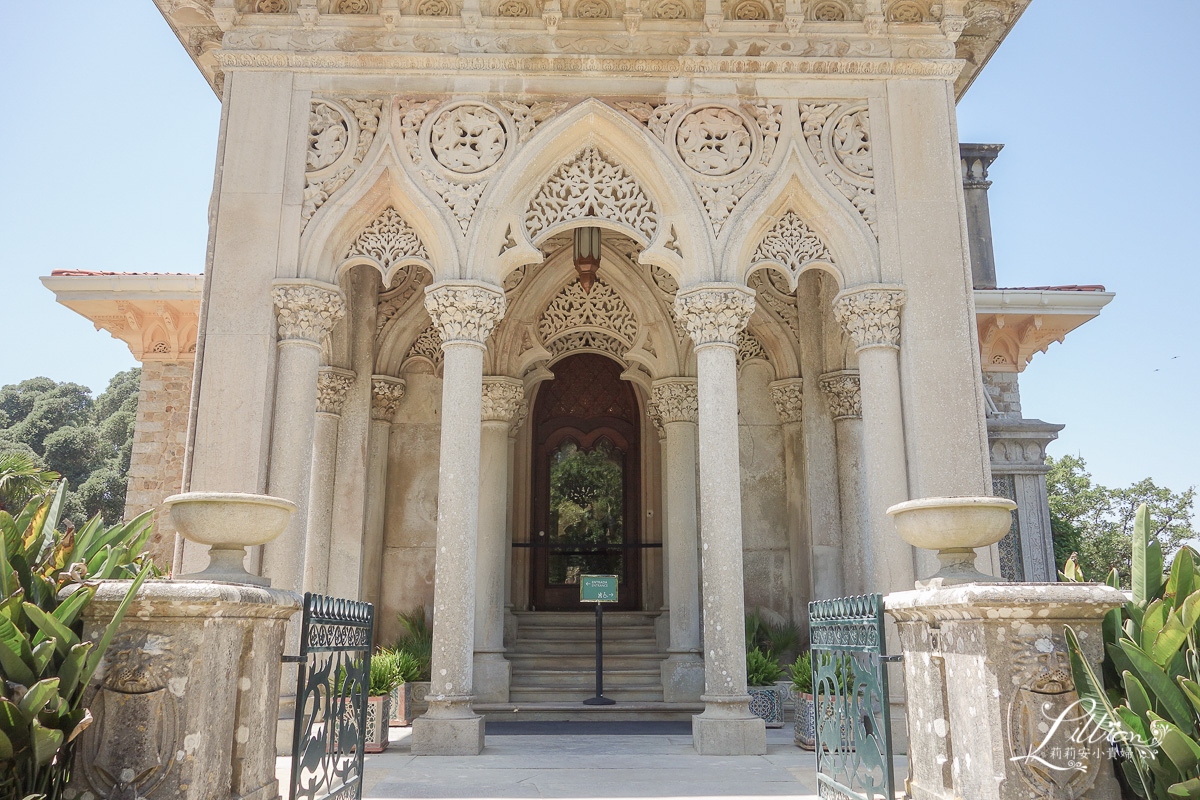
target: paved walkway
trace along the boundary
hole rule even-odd
[[[386,753],[366,756],[364,799],[389,798],[718,798],[784,796],[815,800],[815,756],[793,745],[791,726],[768,731],[768,754],[760,757],[701,757],[694,752],[685,722],[678,733],[629,734],[616,727],[604,733],[565,734],[537,728],[538,723],[502,723],[489,726],[485,750],[477,757],[436,757],[411,755],[408,741],[411,728],[391,728],[392,744]],[[287,759],[280,759],[281,784],[286,784]],[[533,731],[535,735],[515,735],[514,730]]]

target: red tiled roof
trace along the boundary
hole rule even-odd
[[[52,270],[51,276],[146,276],[169,275],[192,275],[198,273],[166,272],[123,272],[82,270],[73,269]]]
[[[1103,285],[1063,285],[1061,286],[1043,286],[1021,287],[997,287],[998,290],[1005,291],[1053,291],[1076,292],[1102,292],[1107,291]]]

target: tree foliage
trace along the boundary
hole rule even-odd
[[[1050,469],[1047,482],[1056,560],[1061,570],[1073,553],[1084,575],[1103,576],[1115,568],[1122,586],[1129,586],[1131,571],[1132,533],[1138,507],[1145,503],[1152,521],[1150,534],[1158,540],[1168,561],[1189,540],[1197,537],[1192,525],[1194,488],[1177,493],[1146,478],[1127,487],[1114,489],[1094,483],[1082,457],[1070,455],[1046,459]]]
[[[135,368],[115,375],[104,392],[93,399],[90,390],[78,384],[38,377],[0,388],[0,458],[23,455],[26,472],[30,465],[49,469],[62,476],[69,488],[63,499],[62,518],[77,526],[98,513],[109,525],[119,521],[124,509],[126,478],[130,463],[141,370]],[[0,490],[0,510],[20,510],[32,489],[23,489],[16,474],[9,480],[15,491],[11,496]],[[17,468],[14,460],[9,470]]]

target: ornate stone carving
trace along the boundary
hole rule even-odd
[[[759,307],[767,309],[788,327],[794,337],[798,339],[800,335],[799,312],[795,295],[790,289],[786,278],[775,269],[763,268],[754,271],[747,280],[748,286],[756,292],[756,301]]]
[[[455,11],[447,0],[420,0],[417,6],[417,12],[419,16],[450,16],[454,15]]]
[[[654,6],[653,17],[657,19],[668,20],[672,20],[685,19],[690,17],[687,6],[679,0],[663,0]]]
[[[400,403],[406,393],[406,381],[388,376],[374,375],[372,379],[372,394],[371,413],[372,419],[389,423],[393,422]]]
[[[762,177],[762,172],[756,171],[734,183],[716,186],[699,183],[694,184],[699,194],[715,236],[719,237],[725,223],[743,197],[747,194]]]
[[[347,394],[354,380],[354,373],[349,371],[331,367],[321,368],[318,374],[318,383],[317,412],[335,415],[341,415]]]
[[[619,102],[615,105],[640,122],[661,141],[665,143],[666,137],[666,130],[675,113],[684,107],[681,103],[667,103],[653,104],[645,102]]]
[[[369,14],[372,10],[368,0],[340,0],[336,5],[336,13],[345,14]]]
[[[580,18],[589,19],[606,19],[612,17],[612,10],[608,3],[603,0],[580,0],[575,7],[575,16]]]
[[[441,345],[441,340],[436,327],[431,322],[418,336],[410,346],[405,356],[405,361],[414,357],[421,357],[428,360],[435,368],[440,367],[444,357]]]
[[[519,17],[527,17],[532,16],[532,9],[529,4],[520,0],[502,0],[497,7],[497,16],[514,18]]]
[[[798,378],[794,378],[773,382],[770,386],[770,394],[773,402],[783,424],[800,423],[803,418],[803,381]]]
[[[512,425],[517,419],[521,405],[525,403],[523,384],[517,380],[505,377],[484,377],[482,388],[482,407],[481,416],[483,421],[499,421]]]
[[[875,347],[898,348],[900,335],[900,310],[905,300],[905,292],[901,287],[870,286],[863,288],[850,289],[838,295],[834,302],[834,315],[849,335],[857,350]]]
[[[794,211],[789,210],[780,219],[762,238],[751,259],[752,265],[764,262],[775,262],[787,268],[794,278],[798,278],[803,268],[808,264],[815,262],[833,263],[832,256],[823,242]]]
[[[445,345],[460,343],[467,343],[483,346],[503,315],[506,303],[503,291],[497,288],[476,284],[437,284],[426,291],[425,306]]]
[[[926,11],[921,4],[912,0],[897,0],[887,6],[887,18],[889,22],[900,23],[918,23],[926,21]]]
[[[769,362],[770,360],[765,348],[760,339],[748,330],[744,330],[738,335],[737,356],[737,365],[739,369],[747,360],[758,359]]]
[[[653,239],[658,227],[657,211],[653,202],[625,168],[607,159],[597,148],[589,146],[561,166],[547,181],[531,201],[525,215],[524,224],[531,240],[543,231],[561,222],[581,222],[587,218],[607,219],[637,231],[648,240]]]
[[[341,293],[334,289],[307,283],[283,283],[273,287],[272,296],[276,312],[278,335],[279,341],[300,340],[320,344],[345,313],[345,302]]]
[[[426,117],[436,109],[439,103],[435,100],[420,101],[404,98],[396,99],[396,113],[401,140],[410,158],[414,164],[421,164],[422,158],[419,147],[419,131]]]
[[[273,13],[285,13],[289,11],[289,4],[288,0],[258,0],[254,8],[255,12],[268,14]]]
[[[320,170],[334,163],[345,151],[349,141],[349,129],[348,122],[340,111],[323,101],[313,101],[310,108],[307,160],[307,168],[309,172]]]
[[[684,422],[696,423],[698,419],[698,401],[697,386],[694,379],[680,378],[673,378],[654,382],[652,388],[651,397],[655,412],[661,423]]]
[[[869,115],[865,105],[811,104],[801,103],[802,132],[809,149],[821,170],[832,185],[851,202],[877,238],[874,184]]]
[[[602,331],[584,329],[570,331],[548,343],[546,348],[554,358],[567,353],[582,351],[595,351],[610,354],[619,361],[625,363],[624,353],[629,349],[628,344],[623,343],[610,333]]]
[[[577,279],[567,284],[548,305],[539,318],[538,329],[540,338],[547,345],[566,332],[581,328],[611,332],[623,339],[627,349],[636,338],[637,330],[636,318],[626,302],[610,285],[599,279],[587,294]]]
[[[416,292],[430,281],[429,271],[414,265],[400,266],[392,278],[391,287],[379,295],[376,314],[376,332],[377,336],[390,321],[406,307]]]
[[[351,98],[342,98],[340,106],[331,100],[314,99],[310,106],[308,145],[306,156],[306,181],[302,211],[302,229],[322,205],[349,180],[372,145],[380,124],[383,101],[378,99],[358,100]]]
[[[373,258],[386,270],[405,258],[419,258],[429,261],[429,254],[416,233],[394,208],[388,207],[375,220],[362,231],[346,253],[346,259],[361,256]]]
[[[765,166],[771,161],[782,127],[782,118],[783,106],[764,102],[753,105],[743,106],[755,119],[758,124],[762,139],[762,151],[760,155],[760,163]]]
[[[457,221],[461,231],[465,235],[468,230],[483,193],[487,186],[486,180],[472,183],[458,183],[444,179],[429,170],[422,170],[420,174],[446,205]]]
[[[831,414],[835,420],[851,418],[861,418],[862,412],[859,375],[857,371],[845,370],[824,375],[820,379],[820,385],[826,397]]]
[[[703,176],[725,176],[737,171],[749,161],[752,154],[753,138],[742,116],[736,112],[726,108],[707,106],[692,111],[684,116],[676,132],[676,148],[685,165]]]
[[[442,112],[433,123],[430,134],[430,146],[434,159],[445,168],[456,173],[469,175],[481,172],[495,165],[503,155],[507,145],[508,137],[499,114],[482,105],[470,104],[455,106]]]
[[[733,20],[747,20],[752,21],[769,20],[773,18],[772,10],[764,3],[757,0],[726,0],[722,3],[726,18]]]
[[[736,347],[738,334],[745,328],[755,307],[754,295],[750,290],[733,284],[707,284],[677,294],[674,307],[677,316],[693,340],[696,348],[709,345],[721,345]]]
[[[568,102],[537,102],[527,103],[508,101],[502,101],[498,104],[507,111],[512,117],[516,127],[516,136],[518,144],[523,144],[531,137],[539,125],[558,114],[568,106]]]

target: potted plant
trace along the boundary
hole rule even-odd
[[[432,628],[427,622],[425,608],[423,604],[408,612],[398,614],[398,619],[404,631],[391,649],[402,655],[400,665],[402,682],[392,691],[391,716],[388,723],[392,726],[409,726],[413,719],[427,709],[426,697],[428,693],[431,676],[432,646]]]
[[[810,651],[799,655],[789,669],[794,703],[794,742],[797,746],[807,750],[814,750],[816,734],[815,725],[815,708],[812,693],[812,664]]]
[[[775,683],[785,674],[773,654],[755,648],[747,652],[747,690],[751,697],[750,712],[765,720],[767,727],[780,728],[784,725],[783,693]]]
[[[398,653],[387,649],[380,649],[371,657],[367,709],[366,730],[364,734],[364,751],[370,753],[383,752],[388,747],[389,739],[391,693],[401,682],[398,667]]]

